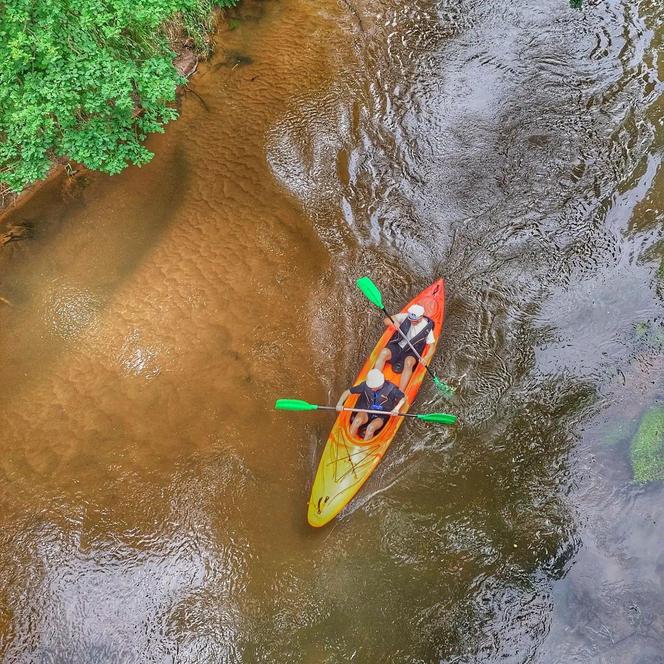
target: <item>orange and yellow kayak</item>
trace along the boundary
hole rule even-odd
[[[332,520],[352,499],[377,466],[405,418],[401,417],[391,417],[375,437],[366,442],[349,434],[352,412],[344,411],[337,417],[322,454],[313,484],[308,509],[308,521],[311,526],[320,527]],[[440,279],[424,290],[402,309],[403,314],[412,304],[419,304],[424,307],[426,316],[434,322],[434,333],[437,345],[439,340],[444,317],[444,281]],[[354,384],[364,381],[369,370],[373,368],[379,353],[387,345],[394,331],[388,328],[381,337],[360,372]],[[402,412],[406,412],[416,397],[426,373],[425,367],[418,362],[405,391],[408,403]],[[392,371],[391,364],[387,363],[384,369],[385,378],[398,385],[401,376]],[[361,395],[351,395],[346,403],[346,407],[353,407]]]

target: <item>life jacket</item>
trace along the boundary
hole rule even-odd
[[[421,356],[426,344],[426,339],[429,333],[434,327],[434,322],[425,316],[427,322],[423,329],[413,338],[409,340],[412,345]],[[407,318],[399,326],[401,331],[406,337],[413,323]],[[400,344],[405,339],[396,331],[391,340]],[[405,344],[403,351],[405,353],[412,352],[409,345]]]
[[[390,402],[394,400],[392,394],[397,388],[394,384],[386,380],[382,387],[375,392],[365,384],[359,401],[357,405],[358,408],[380,411],[390,411],[396,404]]]

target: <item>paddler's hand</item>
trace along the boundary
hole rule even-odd
[[[405,405],[406,401],[405,395],[396,405],[395,407],[390,413],[391,416],[397,416],[399,415],[402,408]]]
[[[343,411],[344,405],[346,400],[350,394],[350,390],[348,389],[343,392],[338,401],[335,408],[336,408],[337,413]]]

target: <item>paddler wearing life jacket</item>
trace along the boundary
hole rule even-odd
[[[436,338],[433,333],[434,322],[424,315],[424,308],[418,304],[410,305],[407,313],[393,316],[394,321],[423,359],[425,348],[432,348]],[[386,347],[380,353],[376,362],[375,368],[382,371],[386,362],[390,361],[393,370],[401,375],[399,389],[404,392],[418,360],[414,352],[396,329]],[[391,320],[387,317],[384,322],[389,327],[394,327]]]
[[[406,401],[404,393],[396,385],[386,380],[381,370],[373,369],[368,372],[366,380],[344,391],[340,397],[336,407],[336,411],[341,411],[347,398],[352,394],[361,394],[354,408],[377,411],[377,414],[361,412],[355,414],[351,422],[350,433],[354,436],[358,436],[359,429],[366,424],[366,428],[363,436],[364,440],[369,440],[382,428],[390,416],[398,414]]]

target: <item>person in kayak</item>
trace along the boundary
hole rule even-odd
[[[363,412],[355,414],[351,421],[350,434],[357,437],[359,429],[366,424],[364,435],[364,440],[369,440],[382,428],[390,416],[398,414],[406,401],[405,394],[392,383],[386,380],[382,372],[376,369],[372,369],[368,372],[366,380],[353,387],[345,390],[340,397],[336,407],[337,411],[341,411],[347,398],[352,394],[361,394],[355,408],[379,411],[376,415]]]
[[[393,317],[394,322],[398,324],[401,331],[407,338],[420,356],[424,359],[424,352],[426,347],[432,348],[436,338],[433,333],[434,322],[424,315],[424,309],[421,305],[415,304],[410,306],[406,314],[398,314]],[[376,362],[375,368],[382,371],[386,362],[390,361],[394,372],[401,374],[399,389],[404,392],[418,360],[412,349],[396,328],[394,333],[387,345],[380,353]],[[389,327],[394,327],[391,320],[387,317],[384,323]]]

